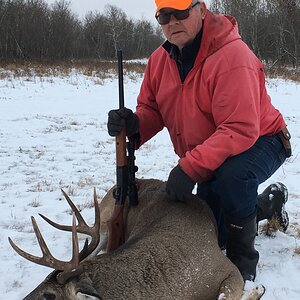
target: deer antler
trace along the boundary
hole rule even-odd
[[[53,256],[49,250],[41,233],[34,217],[31,217],[33,227],[41,249],[43,256],[41,257],[35,256],[28,253],[19,248],[10,238],[8,238],[11,246],[17,253],[26,259],[30,261],[35,263],[53,268],[57,270],[70,271],[78,268],[79,262],[79,256],[78,237],[76,231],[76,220],[73,214],[72,238],[73,250],[73,254],[72,259],[68,262],[61,261],[53,257]]]
[[[53,257],[46,244],[36,222],[35,218],[31,217],[34,230],[43,255],[42,257],[32,255],[22,250],[9,238],[9,242],[12,247],[19,255],[32,262],[53,268],[57,270],[64,271],[64,273],[69,273],[73,271],[79,271],[79,263],[96,249],[97,246],[100,241],[100,212],[97,200],[96,191],[94,188],[95,223],[93,227],[89,227],[84,220],[82,216],[68,195],[62,190],[63,194],[73,211],[73,217],[72,226],[61,225],[53,222],[46,217],[41,215],[43,219],[56,228],[67,231],[72,231],[72,246],[73,250],[72,259],[68,262],[59,260]],[[81,252],[79,254],[78,237],[77,232],[83,233],[92,236],[92,239],[89,245],[87,239]],[[79,223],[76,227],[76,217]],[[64,278],[68,278],[69,274],[62,277]]]
[[[68,203],[70,206],[78,221],[78,225],[76,227],[76,231],[80,233],[88,235],[92,237],[91,241],[87,249],[87,240],[83,249],[80,254],[80,261],[81,261],[88,256],[95,250],[98,245],[100,241],[100,211],[99,206],[97,201],[97,197],[95,187],[94,190],[94,196],[95,218],[94,227],[89,227],[86,223],[81,214],[68,195],[62,190],[61,190]],[[59,224],[52,221],[45,216],[41,214],[39,214],[44,220],[54,227],[60,230],[65,231],[72,231],[72,226],[64,225]]]

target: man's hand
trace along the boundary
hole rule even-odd
[[[126,136],[131,137],[139,132],[139,121],[137,115],[135,115],[130,109],[123,107],[125,108],[114,110],[109,111],[108,116],[108,120],[107,124],[108,132],[110,136],[117,136],[122,130],[125,126],[126,124]]]
[[[169,195],[173,200],[180,201],[184,201],[185,198],[191,195],[196,182],[192,179],[183,171],[179,165],[178,165],[174,168],[173,168],[169,175],[168,182],[167,180],[166,186],[166,190]]]

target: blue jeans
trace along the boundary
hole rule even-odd
[[[224,222],[224,217],[231,222],[237,220],[244,219],[255,213],[257,204],[257,190],[259,185],[266,180],[282,165],[286,158],[285,150],[280,139],[276,134],[272,136],[261,136],[252,147],[246,151],[238,155],[228,158],[215,172],[215,176],[212,180],[198,184],[197,194],[208,203],[213,212],[217,222],[219,233],[219,242],[220,246],[225,245],[226,237]]]

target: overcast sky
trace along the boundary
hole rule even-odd
[[[100,12],[104,12],[104,6],[107,4],[114,5],[122,9],[126,13],[128,17],[132,17],[138,19],[145,18],[149,20],[155,21],[154,17],[155,11],[155,1],[153,0],[108,0],[71,0],[71,9],[82,18],[88,11],[92,11],[96,10]],[[55,2],[55,0],[46,0],[47,3],[51,4]]]
[[[71,8],[75,13],[79,15],[79,17],[84,17],[87,12],[96,10],[100,12],[104,12],[104,6],[107,4],[114,5],[122,9],[126,13],[128,17],[132,17],[138,19],[145,18],[154,22],[156,22],[154,17],[156,5],[155,7],[155,0],[108,0],[69,0],[71,3]],[[51,4],[55,2],[55,0],[46,0],[47,3]],[[206,3],[209,4],[210,0],[206,0]]]

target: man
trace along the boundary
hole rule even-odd
[[[135,113],[128,109],[109,111],[108,131],[111,136],[117,135],[126,124],[127,137],[136,140],[137,148],[143,144],[165,127],[168,129],[175,151],[180,158],[177,166],[170,172],[166,187],[167,192],[173,200],[182,201],[191,194],[196,182],[198,185],[197,194],[211,206],[218,224],[220,246],[226,248],[226,254],[239,269],[245,280],[254,280],[259,256],[254,247],[258,221],[277,215],[284,231],[288,224],[287,214],[284,210],[284,205],[287,200],[287,193],[284,184],[274,184],[267,188],[262,195],[257,196],[258,186],[272,175],[283,163],[290,154],[289,134],[283,118],[279,111],[273,107],[266,90],[263,65],[240,38],[235,18],[210,13],[203,1],[185,0],[156,0],[157,11],[155,16],[162,29],[167,41],[154,52],[149,59],[140,92]]]

